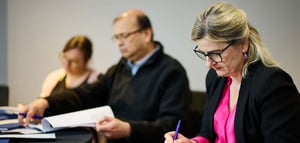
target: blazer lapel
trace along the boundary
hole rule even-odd
[[[217,89],[215,90],[210,94],[213,97],[210,97],[210,101],[211,99],[209,106],[207,108],[209,112],[209,118],[208,122],[209,120],[210,129],[212,129],[212,133],[213,133],[214,125],[214,114],[218,106],[219,101],[220,102],[222,95],[223,90],[227,82],[227,78],[219,78],[219,82],[218,80],[216,87],[213,89]],[[214,134],[211,134],[211,139],[215,139]]]
[[[245,139],[244,128],[243,130],[244,126],[245,118],[246,118],[245,114],[247,110],[248,105],[247,103],[249,99],[250,89],[251,79],[253,78],[243,78],[241,85],[240,92],[239,90],[239,95],[236,109],[234,125],[235,130],[235,134],[236,142],[247,142],[243,139]]]

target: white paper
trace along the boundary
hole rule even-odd
[[[17,123],[20,121],[17,119],[7,119],[3,120],[0,120],[0,125],[9,124],[13,123]]]
[[[1,133],[0,138],[22,138],[37,139],[54,139],[56,138],[55,133],[43,133],[41,134],[2,134]]]
[[[18,114],[19,113],[19,109],[17,107],[13,106],[0,106],[0,113],[11,114]]]
[[[32,134],[43,133],[41,131],[36,129],[30,128],[16,128],[18,129],[14,129],[1,131],[1,134],[9,134],[7,133],[11,134],[15,133],[22,134]]]
[[[104,116],[114,117],[113,111],[112,110],[110,106],[102,106],[100,107],[99,107],[73,112],[68,113],[64,114],[47,117],[42,119],[41,124],[36,125],[34,124],[30,124],[29,127],[33,128],[37,128],[44,132],[48,132],[62,129],[72,127],[95,127],[98,119]]]

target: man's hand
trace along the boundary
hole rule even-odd
[[[127,122],[122,121],[118,119],[109,117],[105,116],[107,117],[104,117],[100,118],[96,124],[96,128],[97,132],[99,132],[105,136],[110,139],[115,139],[129,137],[131,129],[130,128],[130,124]]]
[[[39,99],[38,99],[29,104],[24,106],[23,104],[19,104],[17,105],[19,109],[20,113],[24,113],[26,116],[26,118],[23,114],[23,116],[20,115],[18,116],[19,122],[22,126],[26,126],[31,122],[35,121],[36,119],[32,117],[36,115],[43,116],[44,112],[48,107],[49,106],[47,100],[46,100],[42,98]]]

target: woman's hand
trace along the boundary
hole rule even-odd
[[[189,139],[182,135],[183,134],[178,133],[177,139],[175,141],[173,138],[175,134],[175,131],[170,131],[172,132],[169,132],[164,135],[165,139],[164,143],[196,143],[196,142]]]

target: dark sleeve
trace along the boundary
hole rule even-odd
[[[94,107],[101,106],[107,104],[107,103],[109,92],[106,87],[110,85],[107,84],[109,77],[105,75],[99,74],[98,79],[95,83],[91,84],[87,84],[78,88],[73,89],[69,89],[59,92],[57,92],[45,98],[48,102],[49,104],[49,108],[45,111],[45,116],[47,116],[65,113],[75,111],[81,110]]]
[[[188,103],[191,93],[189,88],[189,84],[187,76],[185,71],[181,65],[174,64],[176,65],[168,65],[173,68],[165,68],[166,72],[162,73],[159,78],[163,81],[157,81],[161,86],[162,91],[161,95],[156,95],[161,97],[158,109],[157,117],[151,121],[129,121],[131,128],[131,136],[128,138],[129,142],[138,142],[143,141],[144,143],[157,142],[164,142],[164,134],[169,131],[175,130],[177,123],[179,119],[184,120],[186,116]]]
[[[213,101],[213,92],[215,92],[217,88],[221,88],[223,87],[216,87],[219,85],[221,78],[216,74],[215,70],[211,69],[210,68],[206,76],[206,82],[205,80],[206,90],[206,101],[204,107],[204,111],[201,126],[201,128],[197,134],[197,136],[201,136],[204,137],[212,142],[214,141],[214,135],[212,129],[213,125],[212,120],[214,119],[210,119],[213,117],[214,111],[213,111],[215,107],[210,107],[213,105],[212,102],[216,102],[218,101]],[[217,89],[219,90],[221,89]]]
[[[300,142],[300,135],[299,131],[300,127],[300,97],[291,77],[285,72],[280,69],[276,69],[274,70],[269,70],[264,73],[266,74],[259,75],[262,77],[257,77],[255,81],[252,86],[256,88],[254,95],[256,99],[256,107],[260,114],[261,121],[260,126],[261,132],[265,143],[285,143]],[[259,80],[264,79],[266,80]]]

